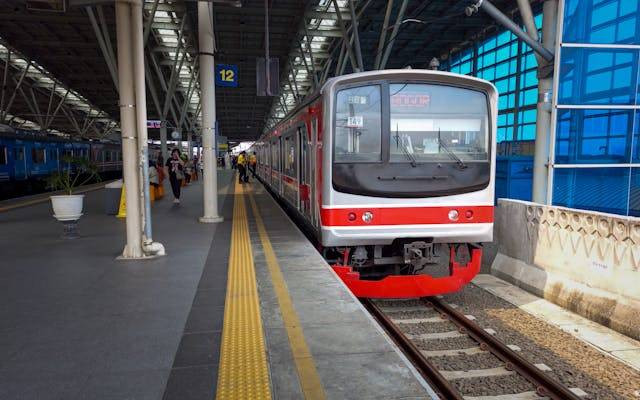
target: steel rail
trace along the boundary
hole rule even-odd
[[[482,328],[468,319],[463,314],[436,298],[423,298],[426,305],[431,304],[437,311],[446,316],[465,333],[478,342],[482,349],[486,349],[505,363],[507,368],[515,371],[536,386],[537,395],[546,396],[553,400],[580,400],[580,397],[573,393],[568,388],[546,374],[524,358],[487,332]]]
[[[390,319],[369,299],[362,299],[362,303],[383,327],[394,341],[409,358],[420,373],[428,382],[436,393],[443,399],[452,400],[464,400],[464,398],[439,371],[421,352],[410,339],[408,339]]]

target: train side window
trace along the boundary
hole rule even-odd
[[[0,146],[0,165],[4,165],[8,164],[8,160],[7,147],[5,146]]]
[[[337,94],[335,117],[335,162],[376,162],[381,161],[381,89],[379,85],[371,85],[340,90]]]
[[[14,159],[17,161],[23,161],[24,159],[24,147],[16,147],[18,148],[14,148]]]
[[[32,148],[31,154],[32,156],[32,162],[35,164],[42,164],[46,162],[46,158],[45,149],[39,148]]]
[[[295,172],[293,167],[295,158],[294,139],[289,136],[285,136],[283,144],[283,162],[284,160],[283,167],[284,173],[289,176],[294,176]]]
[[[57,161],[58,157],[58,153],[57,149],[51,149],[49,150],[50,156],[50,160],[53,161]]]
[[[272,157],[273,165],[273,169],[276,171],[280,171],[280,146],[279,141],[274,141],[272,144],[272,153],[273,159]]]

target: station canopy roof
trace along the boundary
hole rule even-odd
[[[382,29],[389,0],[331,0],[269,0],[270,56],[280,59],[280,96],[266,97],[256,96],[256,59],[264,56],[264,0],[212,0],[217,63],[232,64],[238,66],[238,87],[216,87],[217,115],[220,134],[228,137],[231,142],[255,139],[269,126],[274,124],[330,76],[353,71],[348,51],[343,50],[343,37],[352,38],[352,15],[356,16],[364,70],[375,69],[377,53],[382,60],[388,51],[386,68],[427,68],[432,58],[445,59],[451,52],[496,29],[495,22],[481,12],[470,17],[463,13],[470,0],[392,0],[387,29]],[[0,4],[0,79],[6,86],[0,123],[31,129],[46,130],[55,134],[97,139],[118,137],[118,96],[114,80],[117,76],[115,11],[112,0],[70,0],[66,12],[46,12],[29,10],[24,0],[2,0]],[[146,50],[147,70],[147,107],[149,119],[167,119],[169,129],[199,134],[200,102],[197,31],[197,5],[195,1],[144,0],[145,25],[148,35]],[[514,0],[493,0],[494,4],[517,19]],[[158,138],[158,130],[149,130],[150,138]],[[385,32],[385,43],[380,44],[381,32]],[[532,0],[533,7],[539,7],[538,0]]]

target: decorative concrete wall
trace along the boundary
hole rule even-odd
[[[640,256],[640,218],[627,217],[609,214],[551,206],[516,200],[500,199],[497,206],[494,237],[498,247],[498,253],[492,264],[492,273],[569,309],[635,338],[640,340]]]

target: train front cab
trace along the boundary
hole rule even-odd
[[[492,241],[495,164],[495,141],[497,106],[497,93],[492,84],[482,80],[453,74],[430,71],[401,70],[358,74],[332,80],[324,89],[325,121],[322,201],[321,208],[321,245],[330,248],[344,248],[343,263],[333,268],[356,296],[376,298],[420,297],[455,292],[470,281],[479,271],[482,254],[480,243]],[[435,249],[448,250],[449,276],[435,277],[419,271],[433,259]],[[401,261],[410,267],[383,277],[366,278],[369,271],[382,268],[385,262]],[[463,264],[456,262],[457,250],[461,245],[469,246],[469,259]]]

